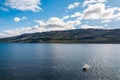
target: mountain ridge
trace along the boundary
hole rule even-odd
[[[5,38],[0,38],[0,43],[120,43],[120,29],[74,29],[76,30],[72,30],[58,31],[43,32],[41,33],[34,33],[24,34],[17,36]]]

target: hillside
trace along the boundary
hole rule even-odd
[[[18,36],[7,38],[2,38],[1,37],[0,42],[4,42],[4,43],[8,42],[12,42],[19,43],[19,42],[24,43],[120,43],[120,29],[112,29],[114,30],[110,29],[111,30],[103,29],[78,29],[76,30],[60,31],[53,31],[49,32],[37,33],[25,34]]]

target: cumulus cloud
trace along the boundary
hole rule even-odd
[[[31,27],[26,27],[10,30],[8,30],[4,31],[1,35],[0,33],[0,37],[9,37],[23,34],[28,33],[42,32],[51,31],[66,30],[75,29],[75,27],[80,25],[82,23],[78,20],[74,20],[70,21],[70,20],[65,22],[62,17],[62,19],[61,19],[57,17],[52,17],[50,18],[46,21],[38,20],[34,20],[35,23],[37,23],[35,26]]]
[[[109,20],[105,20],[101,21],[101,23],[107,23],[111,21]]]
[[[92,29],[90,28],[95,29],[102,29],[104,27],[102,26],[92,26],[85,24],[86,25],[82,25],[81,28],[84,29],[90,29],[88,28]]]
[[[15,9],[25,11],[33,11],[34,12],[42,10],[41,7],[39,7],[41,3],[40,0],[6,0],[6,1],[5,5],[13,9]]]
[[[34,21],[38,23],[40,27],[43,27],[48,29],[48,31],[51,30],[49,31],[54,30],[64,30],[75,29],[75,26],[77,26],[81,24],[82,23],[78,20],[67,21],[65,22],[64,20],[57,17],[52,17],[47,20],[49,21],[46,21],[36,20]]]
[[[69,5],[68,8],[69,9],[73,9],[78,7],[80,3],[79,2],[75,2],[75,3]]]
[[[20,18],[19,17],[15,17],[14,20],[16,22],[20,22]]]
[[[99,1],[95,1],[98,3],[92,4],[88,3],[90,4],[87,6],[88,7],[84,9],[82,15],[82,17],[80,18],[87,20],[101,20],[101,23],[107,23],[113,21],[120,21],[120,7],[106,7],[105,3],[101,3],[106,1],[104,0],[100,2]],[[95,2],[94,0],[92,1]]]
[[[72,15],[71,16],[72,18],[79,17],[81,17],[82,14],[80,12],[76,12]]]
[[[107,10],[105,4],[101,3],[97,3],[93,5],[89,5],[89,7],[88,8],[84,10],[83,14],[83,18],[86,19],[109,19],[113,18],[114,12],[116,9],[117,8],[107,8]]]
[[[103,25],[106,27],[109,25],[107,24]]]
[[[117,11],[118,9],[118,13],[114,14],[112,18],[112,20],[119,21],[120,21],[120,8],[116,8]]]
[[[9,30],[5,30],[1,35],[0,33],[0,37],[8,37],[15,36],[27,33],[29,33],[42,32],[43,30],[43,29],[36,25],[32,27],[26,27],[15,29]]]
[[[66,16],[65,17],[64,15],[63,20],[69,19],[70,16],[68,15]]]
[[[100,3],[107,2],[107,0],[85,0],[83,4],[83,7],[88,6],[91,4],[96,3]]]
[[[19,22],[27,19],[27,17],[25,16],[21,17],[22,18],[18,17],[15,17],[14,20],[15,22]]]

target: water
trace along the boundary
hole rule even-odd
[[[118,44],[0,44],[0,80],[120,80],[120,45]],[[89,64],[91,66],[89,70],[87,72],[83,72],[82,70],[82,66],[85,64]]]

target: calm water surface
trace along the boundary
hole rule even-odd
[[[0,80],[120,80],[120,45],[118,44],[0,44]],[[81,69],[84,64],[88,64],[91,66],[89,70],[87,72],[83,72],[82,69]]]

